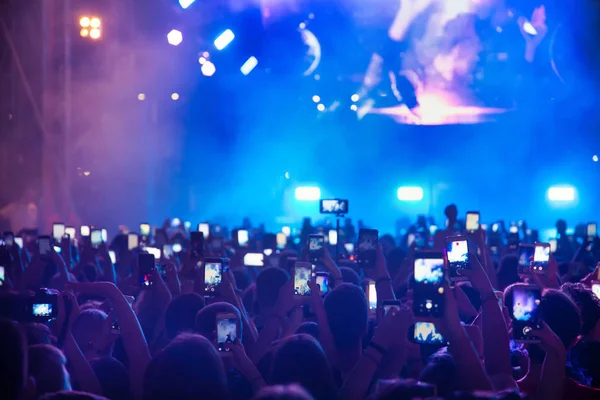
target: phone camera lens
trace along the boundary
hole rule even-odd
[[[524,335],[528,335],[532,332],[532,328],[528,326],[527,326],[523,328],[523,333]]]

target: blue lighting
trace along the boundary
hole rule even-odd
[[[220,35],[215,39],[214,44],[217,49],[218,50],[222,50],[234,40],[235,36],[233,32],[229,29],[227,29]]]
[[[295,196],[296,200],[301,201],[315,201],[320,199],[321,195],[320,188],[311,186],[304,186],[302,187],[297,187],[295,190]]]
[[[424,193],[421,187],[404,186],[398,188],[397,193],[398,200],[406,202],[411,202],[420,201],[423,199]]]
[[[550,201],[557,202],[570,202],[575,200],[575,188],[571,186],[565,185],[563,186],[553,186],[549,188],[547,192],[547,196]]]
[[[187,9],[190,5],[194,3],[195,0],[179,0],[179,2],[180,6],[184,9]]]
[[[258,64],[258,60],[253,56],[252,56],[241,66],[240,71],[241,71],[243,75],[247,76],[257,65]]]

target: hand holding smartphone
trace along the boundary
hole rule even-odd
[[[466,228],[467,232],[472,233],[479,231],[480,227],[480,212],[471,211],[466,213]]]
[[[324,245],[325,243],[323,235],[311,234],[308,239],[308,244],[310,261],[314,264],[317,264],[323,258],[324,254]]]
[[[360,267],[367,269],[374,268],[375,266],[377,252],[378,238],[378,231],[373,229],[360,229],[358,238],[358,242],[356,247],[357,255],[356,259]]]
[[[533,260],[533,272],[542,274],[546,273],[549,265],[550,251],[550,244],[544,243],[536,243],[535,246]]]
[[[138,256],[138,266],[139,274],[138,278],[140,286],[143,288],[150,288],[154,283],[154,274],[156,273],[155,262],[155,258],[153,254],[147,253],[139,253]]]
[[[512,321],[513,340],[528,343],[537,343],[541,340],[532,334],[533,329],[540,329],[542,320],[539,310],[539,305],[541,301],[541,289],[533,285],[519,285],[512,288],[512,306],[509,310]]]
[[[227,264],[226,259],[220,258],[206,258],[204,261],[204,295],[210,297],[216,296],[219,292],[220,286],[222,282],[223,278],[223,274],[227,269]]]
[[[302,262],[296,262],[294,266],[294,294],[298,296],[311,296],[311,289],[309,284],[312,280],[314,276],[314,272],[312,263]]]
[[[235,342],[238,336],[237,322],[237,318],[236,314],[230,313],[218,313],[216,319],[217,345],[217,349],[223,356],[230,355],[231,347]]]
[[[446,240],[446,253],[449,281],[459,281],[468,280],[468,278],[462,274],[462,270],[470,268],[469,259],[469,251],[467,238],[463,236],[459,236],[455,237],[448,237]]]
[[[422,252],[415,253],[414,266],[413,309],[414,316],[438,318],[443,317],[445,304],[444,291],[444,261],[443,254],[435,252]]]

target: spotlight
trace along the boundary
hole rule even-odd
[[[80,31],[80,36],[84,38],[89,36],[89,30],[86,28],[82,28]]]
[[[599,160],[599,159],[598,155],[593,155],[592,159],[594,163],[595,162],[598,162]]]
[[[144,93],[139,93],[137,97],[139,101],[144,101],[146,97]]]
[[[257,65],[258,64],[258,60],[253,56],[251,56],[242,66],[240,69],[243,75],[247,76]]]
[[[101,35],[100,30],[101,29],[96,28],[92,28],[94,29],[91,29],[89,34],[91,39],[99,39]]]
[[[81,27],[84,28],[88,28],[90,25],[90,18],[88,17],[81,17],[79,22]]]
[[[316,95],[313,95],[312,99],[314,103],[319,103],[321,99],[320,96]]]
[[[167,35],[167,39],[169,44],[173,46],[177,46],[182,42],[183,38],[182,33],[178,30],[172,29]]]
[[[174,102],[175,101],[179,100],[180,97],[178,93],[173,93],[171,94],[171,98]]]
[[[413,187],[406,186],[398,188],[397,193],[398,200],[406,202],[410,202],[421,201],[423,198],[423,189],[420,187]]]
[[[200,65],[202,65],[207,61],[205,57],[201,56],[198,60]]]
[[[212,62],[208,61],[206,61],[201,67],[201,71],[203,75],[208,77],[213,76],[216,71],[216,67],[215,66]]]
[[[100,28],[101,22],[100,18],[94,17],[90,19],[90,24],[89,22],[90,27],[95,28]]]
[[[102,22],[99,17],[81,16],[79,20],[79,24],[81,28],[80,31],[80,36],[83,38],[89,38],[93,40],[99,39],[102,35],[101,28]]]
[[[356,104],[352,104],[350,107],[351,110],[353,111],[357,111],[358,109],[357,105]]]
[[[354,94],[351,96],[351,100],[354,102],[357,102],[359,100],[359,96],[358,94]]]
[[[572,202],[575,198],[575,188],[571,186],[566,185],[564,186],[553,186],[549,188],[547,192],[547,196],[550,201],[557,202]]]
[[[324,104],[318,104],[317,107],[318,110],[322,112],[325,111],[325,107]]]
[[[179,0],[179,2],[180,6],[184,9],[187,9],[190,5],[194,3],[195,0]]]
[[[234,40],[235,36],[233,32],[229,29],[227,29],[220,35],[215,39],[214,44],[217,49],[218,50],[222,50]]]
[[[301,201],[314,201],[319,200],[321,196],[321,192],[318,187],[308,186],[304,186],[295,188],[295,196],[296,200]]]

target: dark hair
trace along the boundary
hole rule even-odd
[[[423,383],[410,379],[406,380],[395,379],[391,380],[379,380],[374,398],[377,400],[395,400],[404,399],[408,400],[418,398],[429,398],[434,396],[436,390],[434,385]]]
[[[193,332],[196,321],[196,315],[205,305],[205,299],[196,293],[185,293],[173,299],[169,304],[165,312],[165,327],[168,338],[170,340],[177,336],[179,333],[186,332]]]
[[[306,334],[311,336],[317,340],[318,342],[319,340],[319,336],[318,323],[308,321],[301,324],[296,331],[296,334]]]
[[[45,344],[52,344],[52,334],[48,326],[40,323],[28,323],[22,325],[23,330],[26,336],[28,345]]]
[[[7,320],[0,320],[0,358],[0,386],[3,398],[11,400],[15,400],[20,398],[22,391],[25,386],[28,375],[28,355],[26,339],[23,332],[17,323]]]
[[[29,375],[35,379],[36,385],[36,391],[38,395],[71,389],[68,379],[68,374],[66,370],[66,359],[61,350],[53,346],[44,344],[29,346],[28,352],[29,364]]]
[[[349,283],[345,283],[333,289],[325,298],[324,305],[328,320],[329,325],[336,347],[341,350],[350,349],[360,342],[367,330],[368,312],[368,306],[366,297],[364,291],[358,286]]]
[[[254,400],[313,400],[313,397],[308,393],[301,386],[294,384],[290,385],[282,385],[270,386],[262,389],[254,398]]]
[[[435,385],[438,392],[438,396],[446,398],[454,391],[457,374],[457,366],[451,354],[444,348],[433,354],[428,360],[427,364],[420,373],[419,381]]]
[[[353,284],[357,286],[360,286],[361,281],[359,275],[350,267],[345,267],[341,266],[340,269],[341,274],[343,282]]]
[[[516,255],[507,255],[502,258],[499,265],[497,273],[498,289],[503,290],[509,286],[520,281],[518,273],[518,269],[519,259]]]
[[[289,280],[289,274],[282,269],[275,267],[270,267],[262,270],[258,275],[256,279],[256,299],[260,308],[267,307],[271,307],[276,304],[279,294],[280,288]]]
[[[304,387],[316,399],[328,400],[336,398],[336,389],[331,369],[326,356],[323,350],[316,340],[312,337],[307,335],[294,335],[282,341],[276,349],[273,357],[269,381],[270,384],[283,384],[298,383]]]
[[[131,398],[130,386],[130,378],[128,370],[121,362],[114,358],[110,357],[103,357],[90,360],[90,364],[94,372],[98,379],[102,389],[102,393],[112,400],[127,400]]]
[[[77,391],[59,391],[61,392],[49,393],[39,398],[39,400],[109,400],[105,397],[94,395],[88,393]]]
[[[215,334],[217,323],[217,315],[221,313],[232,313],[237,315],[238,327],[237,337],[242,341],[242,333],[241,316],[240,312],[236,307],[229,303],[223,302],[216,302],[205,307],[196,314],[195,332],[201,335],[211,341],[215,340]]]
[[[600,301],[592,291],[584,285],[580,283],[566,283],[561,286],[561,291],[565,293],[576,303],[580,310],[582,321],[582,334],[587,335],[591,333],[600,319]]]
[[[224,367],[216,348],[205,338],[199,335],[184,333],[178,336],[152,359],[145,373],[143,391],[143,398],[147,400],[160,400],[169,398],[184,400],[194,400],[198,399],[213,400],[228,398],[227,382]]]
[[[450,220],[456,220],[457,218],[458,213],[457,206],[453,204],[451,204],[447,206],[444,211],[445,216]]]

